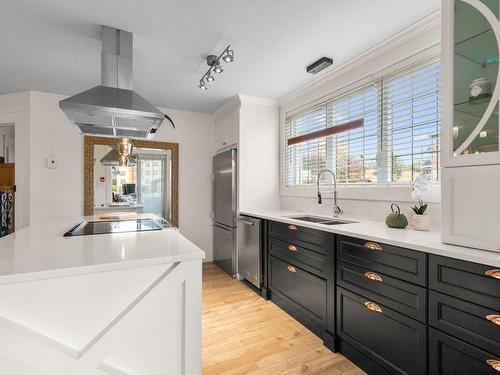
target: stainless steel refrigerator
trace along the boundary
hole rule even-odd
[[[236,185],[237,179],[236,168],[237,164],[236,155],[236,150],[231,150],[218,154],[213,159],[213,208],[214,230],[214,262],[227,273],[233,277],[237,276],[236,215],[237,217],[237,189]]]

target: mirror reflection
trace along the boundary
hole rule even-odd
[[[173,174],[176,169],[173,164],[173,149],[169,149],[167,145],[176,145],[166,143],[130,140],[126,139],[101,139],[101,141],[92,142],[90,146],[92,157],[90,161],[92,168],[86,168],[85,180],[87,198],[86,214],[104,216],[114,216],[145,213],[152,214],[164,218],[173,225],[177,225],[176,205],[177,201],[177,195],[174,191],[177,178]],[[86,157],[86,167],[88,161]]]

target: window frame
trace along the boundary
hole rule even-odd
[[[378,70],[353,79],[342,87],[338,89],[329,90],[322,96],[313,98],[309,95],[294,101],[295,106],[287,105],[281,105],[280,110],[280,196],[285,197],[307,197],[314,199],[316,192],[316,185],[292,186],[286,186],[286,154],[287,150],[286,139],[286,117],[320,104],[346,95],[373,82],[408,69],[413,65],[428,63],[433,60],[440,61],[439,46],[433,46],[421,52],[404,58],[393,64],[384,67]],[[398,183],[358,183],[352,184],[346,183],[338,185],[339,199],[391,201],[412,201],[411,182],[400,182]],[[431,203],[439,203],[441,199],[440,194],[440,181],[431,182],[431,191],[428,197],[427,201]],[[333,185],[322,185],[322,191],[326,192],[326,199],[332,196]],[[317,92],[325,92],[324,89]]]

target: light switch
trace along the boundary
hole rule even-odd
[[[56,159],[52,158],[47,158],[46,161],[46,168],[52,169],[56,169],[57,167],[57,163]]]

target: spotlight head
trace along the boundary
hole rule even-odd
[[[234,51],[229,49],[226,55],[224,55],[222,59],[227,63],[233,62],[234,60]]]
[[[222,67],[221,67],[219,62],[217,62],[214,66],[214,72],[217,73],[222,73],[223,71]]]
[[[204,80],[200,80],[199,87],[199,88],[203,90],[207,90],[207,88],[204,82],[202,81]]]
[[[213,77],[210,73],[206,78],[207,82],[211,82],[215,80],[214,75]]]

